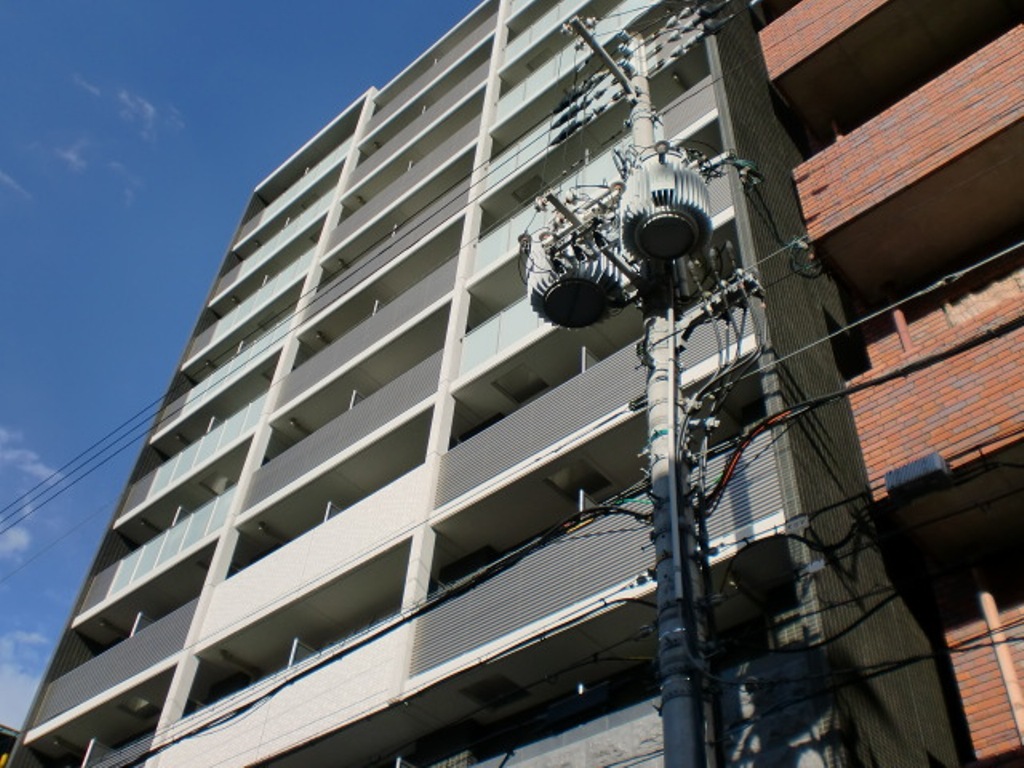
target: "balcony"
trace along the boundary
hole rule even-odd
[[[328,247],[332,250],[379,217],[387,210],[399,207],[396,202],[444,167],[449,166],[455,158],[459,157],[479,132],[479,120],[471,120],[430,151],[425,157],[364,205],[339,222],[338,226],[330,233]],[[402,223],[405,218],[400,209],[393,218],[397,219],[396,225]],[[435,188],[430,195],[432,200],[438,196]],[[440,184],[442,190],[449,185]]]
[[[388,303],[287,375],[280,383],[279,407],[289,403],[316,385],[325,381],[358,355],[402,326],[449,292],[453,286],[457,260],[453,259],[443,265],[400,296]]]
[[[420,466],[350,505],[331,506],[330,513],[325,516],[322,496],[319,504],[309,504],[308,515],[300,508],[307,505],[291,501],[287,515],[248,517],[238,526],[243,535],[259,536],[259,522],[265,522],[284,535],[292,536],[295,529],[293,518],[303,516],[316,524],[272,553],[229,578],[216,588],[203,633],[211,638],[235,631],[253,618],[260,619],[294,604],[301,604],[307,595],[335,582],[344,574],[371,560],[384,548],[392,547],[408,537],[424,510],[412,500],[425,500],[427,473]]]
[[[222,451],[250,432],[256,425],[261,415],[265,399],[265,395],[230,417],[155,470],[132,485],[124,504],[120,517],[124,518],[137,508],[160,494],[218,456]]]
[[[208,537],[220,531],[226,520],[235,491],[233,487],[221,495],[216,497],[193,512],[184,516],[172,526],[144,544],[129,555],[98,574],[93,579],[80,611],[83,613],[167,567],[171,567],[183,553],[187,554]]]
[[[375,131],[433,82],[492,34],[494,15],[493,10],[477,21],[466,20],[476,26],[460,40],[448,42],[448,38],[454,37],[459,30],[454,31],[412,65],[401,75],[378,94],[377,100],[388,100],[372,117],[367,128],[368,133]],[[400,80],[405,80],[408,84],[402,85]],[[423,70],[419,75],[415,74],[417,70]],[[442,48],[448,49],[441,53]],[[429,58],[433,54],[433,61]]]
[[[229,289],[264,266],[286,246],[299,236],[307,233],[310,229],[329,208],[334,193],[329,191],[294,219],[287,222],[282,228],[234,267],[220,277],[214,290],[214,300]]]
[[[185,393],[166,405],[160,415],[159,432],[166,432],[170,426],[191,415],[218,398],[230,388],[235,395],[235,389],[250,397],[258,391],[263,392],[266,388],[266,382],[257,370],[261,366],[267,364],[279,350],[284,340],[285,330],[275,326],[245,346],[236,354]],[[249,378],[252,373],[260,379],[254,387],[251,382],[243,388],[237,388],[236,384],[243,379]],[[267,380],[272,370],[266,374]]]
[[[442,457],[436,506],[440,508],[478,487],[490,483],[515,467],[606,417],[618,412],[624,414],[627,403],[644,393],[646,374],[638,364],[634,347],[630,344],[533,400],[451,449]],[[753,351],[755,341],[751,329],[740,340],[723,321],[717,321],[717,329],[708,324],[701,325],[695,330],[682,355],[682,386],[690,386],[712,374],[723,361],[738,354],[745,355]],[[729,347],[719,355],[718,338],[733,340]],[[742,318],[736,322],[740,328],[749,327]],[[465,397],[460,390],[455,397]]]
[[[490,61],[485,61],[471,73],[418,115],[406,126],[387,139],[383,146],[356,166],[349,183],[349,190],[353,188],[383,165],[395,158],[397,152],[390,149],[400,150],[458,105],[484,86]]]
[[[75,707],[79,706],[161,663],[173,656],[183,648],[198,600],[196,599],[140,630],[132,636],[50,683],[47,687],[35,722],[37,726]]]
[[[274,458],[255,473],[246,502],[247,507],[255,506],[304,475],[332,461],[338,456],[391,421],[408,413],[435,392],[440,372],[441,352],[437,352],[394,379],[325,424],[310,435]]]
[[[444,603],[417,621],[410,672],[414,676],[583,601],[639,575],[655,565],[649,526],[627,517],[609,516],[598,520],[525,557],[495,577]]]
[[[769,75],[788,103],[822,142],[830,139],[835,133],[846,134],[945,69],[987,44],[1018,22],[1011,7],[999,0],[980,0],[970,3],[947,0],[849,0],[838,5],[832,0],[802,0],[761,32],[761,40]]]
[[[236,247],[242,243],[262,225],[272,219],[297,200],[327,174],[334,170],[340,174],[339,166],[344,160],[351,146],[351,138],[343,142],[321,160],[311,167],[283,193],[242,225],[235,241]]]
[[[952,261],[1018,229],[1024,204],[1024,188],[1018,182],[1024,170],[1024,156],[1018,151],[1024,142],[1024,100],[1020,96],[1020,83],[1024,81],[1024,25],[1019,27],[948,71],[797,168],[794,173],[809,234],[828,263],[868,302],[880,301],[887,291],[905,290],[947,266]],[[948,222],[951,226],[936,226],[936,222]]]
[[[267,308],[287,290],[304,279],[314,259],[315,247],[310,249],[282,271],[271,277],[254,293],[239,303],[212,325],[194,338],[189,349],[189,358],[206,351],[209,346],[222,341]]]

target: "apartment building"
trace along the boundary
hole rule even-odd
[[[661,763],[646,470],[645,369],[637,351],[642,319],[630,307],[585,330],[556,329],[535,316],[525,292],[519,237],[547,226],[534,200],[548,190],[583,193],[618,179],[615,151],[629,148],[628,104],[608,86],[582,109],[589,120],[574,132],[557,123],[556,106],[600,66],[560,26],[574,15],[594,17],[596,39],[616,53],[623,29],[643,36],[660,136],[714,155],[729,150],[750,163],[745,178],[732,169],[709,181],[715,243],[761,277],[765,299],[736,322],[698,324],[681,357],[684,395],[709,382],[729,355],[744,361],[702,460],[706,482],[727,476],[706,526],[710,597],[700,608],[714,626],[704,646],[712,753],[732,765],[957,765],[985,749],[971,742],[971,675],[1006,667],[951,652],[982,617],[957,615],[954,590],[932,589],[932,577],[965,586],[963,572],[944,567],[915,520],[947,517],[931,496],[897,505],[878,479],[922,453],[911,431],[875,414],[912,396],[866,385],[850,399],[832,394],[905,362],[891,347],[910,334],[922,356],[946,341],[914,336],[916,317],[870,313],[954,264],[981,262],[974,248],[1010,235],[1020,199],[977,196],[994,150],[1013,158],[1013,131],[995,120],[994,105],[1023,80],[985,61],[956,80],[994,78],[982,130],[954,121],[968,141],[945,161],[980,220],[950,235],[922,225],[908,238],[892,221],[939,219],[921,202],[889,204],[905,188],[930,200],[942,137],[890,161],[869,151],[926,111],[904,102],[945,77],[978,54],[1020,62],[1010,7],[985,3],[971,43],[926,57],[893,53],[906,41],[892,20],[882,25],[891,42],[857,68],[888,66],[868,85],[847,82],[847,37],[874,19],[928,17],[908,0],[706,5],[711,25],[673,25],[684,5],[646,0],[487,0],[397,77],[351,104],[253,191],[30,713],[13,766],[619,766]],[[954,479],[1012,482],[1013,434],[1000,431],[983,452],[945,455]],[[985,396],[1003,399],[1003,417],[974,405],[975,432],[1020,413],[1012,366],[992,366]],[[991,289],[971,292],[961,313],[972,328],[1020,281],[992,264]],[[992,544],[1014,505],[983,504],[957,521]],[[969,110],[946,95],[935,104],[934,120]],[[920,321],[936,322],[946,299],[929,293]],[[1010,331],[971,353],[1014,346]],[[965,483],[953,483],[943,504],[958,505]],[[1007,105],[1009,125],[1018,126],[1020,98]],[[966,537],[945,531],[941,545],[964,546]],[[941,400],[963,392],[951,373]],[[933,368],[916,375],[937,386]]]
[[[962,703],[957,713],[961,758],[989,764],[1024,764],[1024,647],[1024,583],[1019,572],[1024,412],[1022,300],[1024,287],[1024,195],[1017,180],[1024,167],[1024,7],[1019,3],[970,3],[850,2],[841,5],[810,1],[786,9],[760,34],[770,79],[809,131],[814,150],[793,172],[809,233],[824,261],[849,290],[853,318],[861,321],[866,353],[847,373],[854,385],[890,378],[851,396],[873,500],[901,553],[915,552],[907,592],[933,592],[937,605],[928,611],[936,654],[948,650],[947,684]]]

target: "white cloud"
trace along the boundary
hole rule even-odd
[[[20,473],[38,481],[55,482],[60,476],[58,472],[43,462],[37,453],[29,449],[11,446],[22,441],[22,436],[18,433],[11,431],[0,426],[0,470],[9,467]]]
[[[85,139],[81,139],[71,146],[66,148],[56,148],[54,151],[57,157],[65,161],[71,171],[79,173],[85,170],[88,164],[84,156],[84,150],[89,145]]]
[[[96,97],[101,96],[101,89],[97,86],[84,79],[78,72],[73,75],[73,81],[75,85],[90,94]]]
[[[0,635],[0,691],[4,691],[0,698],[0,723],[17,728],[21,728],[41,677],[43,658],[43,653],[49,644],[48,639],[39,633],[16,630]]]
[[[117,98],[120,105],[120,115],[126,122],[139,123],[142,137],[147,140],[154,140],[156,136],[156,127],[158,114],[155,106],[147,100],[122,88],[118,91]]]
[[[0,170],[0,185],[9,189],[24,199],[32,199],[32,195],[12,177]]]
[[[14,527],[0,534],[0,561],[14,557],[28,550],[31,544],[31,536],[27,530],[23,527]]]

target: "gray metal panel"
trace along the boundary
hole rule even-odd
[[[635,349],[630,345],[516,411],[484,431],[442,455],[436,505],[441,506],[548,446],[584,427],[644,392],[645,372],[639,369]]]
[[[717,215],[732,205],[732,201],[729,180],[725,175],[720,177],[711,179],[708,185],[710,196],[710,205],[712,215]]]
[[[468,200],[469,182],[467,178],[447,191],[404,222],[392,236],[383,238],[353,260],[349,256],[349,267],[338,275],[330,282],[320,288],[311,305],[314,310],[332,303],[347,292],[353,290],[364,281],[417,244],[422,237],[465,207]],[[329,251],[337,242],[332,233],[329,237]]]
[[[183,648],[198,600],[198,597],[125,640],[50,683],[33,724],[38,725],[90,699],[144,671],[175,654]]]
[[[124,515],[146,500],[155,479],[157,470],[153,470],[132,485],[124,501],[119,517]]]
[[[479,133],[479,118],[477,117],[452,134],[431,151],[422,159],[378,193],[364,205],[338,224],[330,236],[330,246],[343,241],[366,226],[394,205],[401,192],[412,188],[432,174],[453,161]]]
[[[733,476],[725,487],[720,501],[707,524],[709,537],[713,539],[734,532],[741,538],[752,533],[748,528],[753,522],[770,516],[783,509],[781,486],[774,446],[777,435],[769,431],[754,439],[746,449]],[[730,454],[726,454],[714,458],[708,462],[708,484],[713,487],[721,475]]]
[[[644,393],[647,372],[639,366],[634,347],[630,345],[516,411],[487,429],[447,452],[442,458],[436,505],[441,506],[554,443],[564,438]],[[735,340],[735,333],[730,334],[728,323],[720,320],[715,323],[698,326],[686,344],[680,360],[684,370],[718,355],[720,337],[724,344]],[[742,328],[743,313],[737,313],[737,323]]]
[[[130,766],[137,765],[139,760],[144,757],[153,744],[155,734],[151,732],[139,738],[120,748],[94,760],[90,760],[85,768],[126,768]]]
[[[346,333],[316,355],[288,374],[282,381],[279,405],[285,404],[348,362],[353,356],[390,332],[449,291],[453,286],[457,263],[457,259],[451,259],[432,273]]]
[[[531,554],[502,573],[437,607],[417,621],[410,673],[417,674],[581,601],[654,566],[649,526],[626,516],[614,515],[599,519]]]
[[[244,264],[244,260],[240,260],[235,266],[221,276],[218,281],[212,295],[217,296],[228,287],[236,282]]]
[[[479,26],[462,41],[445,54],[426,71],[392,98],[382,109],[374,114],[368,125],[368,134],[391,116],[408,104],[409,100],[421,91],[449,67],[490,35],[494,28],[493,15],[482,21]],[[470,77],[476,77],[479,73],[475,71]]]
[[[214,322],[207,328],[195,336],[189,347],[189,350],[186,356],[189,357],[195,354],[200,350],[206,347],[212,340],[218,324]]]
[[[708,76],[685,92],[681,96],[661,110],[664,135],[669,138],[673,138],[679,132],[715,108],[716,104],[712,78]]]
[[[97,574],[92,580],[86,595],[78,612],[84,612],[98,604],[106,597],[109,591],[120,564],[120,560]]]
[[[387,141],[387,143],[366,160],[356,167],[349,182],[350,189],[374,170],[394,157],[393,150],[402,147],[413,138],[421,133],[425,127],[429,125],[471,93],[483,87],[490,62],[486,59],[477,69],[461,82],[456,85],[436,102],[404,128]]]
[[[442,351],[434,354],[387,384],[263,466],[254,475],[245,507],[250,507],[327,461],[389,421],[421,402],[436,390],[439,377]]]

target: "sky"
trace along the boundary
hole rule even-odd
[[[475,6],[475,0],[356,2],[240,0],[0,0],[0,724],[19,728],[139,449],[137,428],[89,464],[75,459],[124,423],[145,424],[146,409],[161,398],[253,187],[369,87],[384,85]]]

